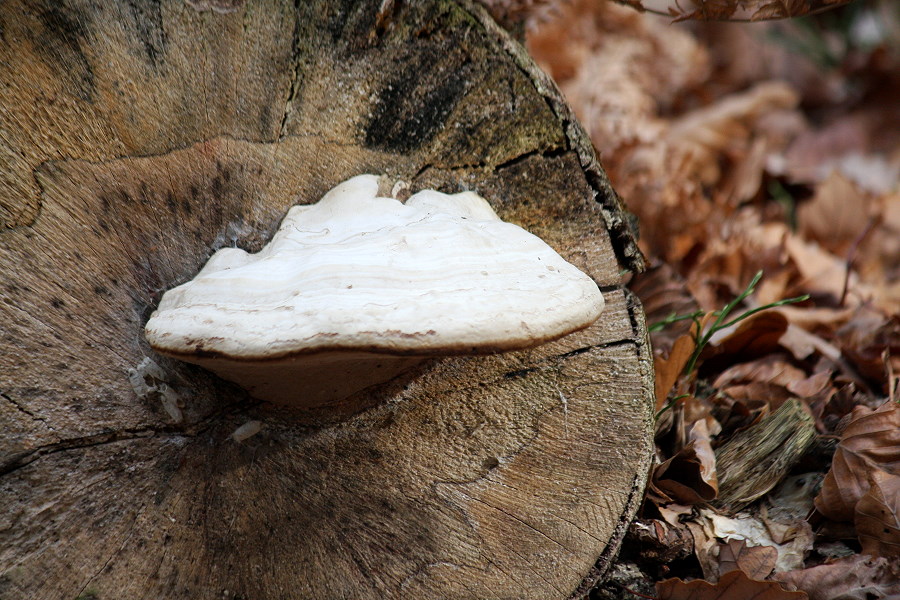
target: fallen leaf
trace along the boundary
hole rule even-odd
[[[771,353],[752,361],[739,363],[725,370],[715,379],[713,386],[720,389],[740,383],[757,382],[764,382],[786,388],[791,385],[806,379],[806,372],[792,365],[786,356],[776,353]]]
[[[805,600],[809,597],[804,592],[791,592],[787,591],[777,583],[752,580],[739,570],[735,570],[723,575],[715,585],[702,580],[696,580],[687,583],[677,578],[665,580],[657,583],[658,600],[734,600],[741,599],[764,600]]]
[[[900,314],[889,317],[874,309],[867,307],[861,307],[850,320],[836,332],[837,342],[846,358],[858,369],[860,374],[873,381],[883,381],[887,383],[887,366],[883,356],[886,351],[891,356],[900,356]],[[886,394],[887,390],[883,385],[881,392]]]
[[[740,570],[751,579],[762,580],[768,577],[774,569],[778,553],[775,548],[768,546],[748,546],[745,540],[730,540],[719,545],[719,565],[720,575],[736,570]]]
[[[805,519],[814,507],[814,498],[821,485],[824,475],[818,472],[810,472],[788,477],[766,497],[768,507],[761,518],[778,544],[782,543],[788,539],[785,524],[792,525],[797,519]],[[779,525],[772,525],[775,521]]]
[[[872,302],[887,314],[900,314],[900,190],[891,194],[887,194],[878,199],[879,208],[876,212],[878,220],[877,226],[866,237],[859,246],[854,264],[862,280],[871,286],[873,293]]]
[[[746,139],[750,131],[749,125],[765,114],[779,108],[793,108],[799,99],[794,89],[781,82],[770,81],[757,84],[747,91],[722,98],[714,104],[689,112],[674,121],[665,141],[692,157],[693,169],[697,170],[702,182],[709,183],[716,181],[720,174],[718,167],[718,154],[734,144],[736,140]]]
[[[768,275],[761,280],[758,285],[755,294],[756,300],[759,305],[765,305],[774,303],[788,297],[787,290],[792,274],[789,270],[781,270]]]
[[[701,355],[705,369],[716,371],[738,359],[745,361],[752,358],[766,355],[779,349],[779,340],[788,328],[787,320],[781,313],[774,311],[764,311],[744,320],[732,328],[723,330],[714,335],[710,343]]]
[[[708,522],[713,535],[717,540],[743,540],[752,546],[765,546],[774,548],[777,554],[773,567],[776,572],[790,571],[802,567],[806,556],[813,547],[814,535],[810,526],[804,519],[793,519],[788,523],[790,531],[779,531],[782,542],[776,542],[768,526],[760,517],[748,512],[740,512],[731,517],[720,514],[708,509],[700,509],[696,520]]]
[[[855,312],[855,308],[835,308],[816,306],[805,306],[801,307],[788,305],[773,309],[785,316],[791,325],[797,326],[809,332],[825,330],[831,331],[835,328],[847,322]]]
[[[801,398],[810,398],[819,394],[829,387],[833,373],[829,370],[825,370],[803,379],[788,382],[785,387],[792,393]]]
[[[828,306],[838,306],[848,278],[846,264],[846,260],[833,254],[814,241],[808,241],[796,235],[790,235],[785,238],[784,248],[801,278],[794,283],[795,289],[801,289],[809,293],[818,304]],[[859,285],[858,276],[851,271],[849,278],[849,285],[855,287]]]
[[[713,413],[721,424],[723,439],[727,439],[737,432],[757,423],[770,414],[770,407],[767,400],[726,397],[718,399],[717,405]]]
[[[819,185],[812,200],[800,206],[798,210],[798,224],[803,235],[808,239],[813,240],[829,250],[841,256],[845,255],[850,245],[868,225],[871,198],[838,171],[833,171],[826,180]]]
[[[752,382],[747,384],[730,386],[721,389],[722,392],[734,399],[749,403],[752,402],[763,402],[767,405],[767,409],[776,410],[786,401],[794,397],[785,387],[764,382]]]
[[[676,340],[668,357],[656,356],[654,360],[654,368],[656,376],[655,388],[656,398],[656,410],[659,411],[666,403],[669,392],[674,386],[696,348],[696,343],[692,334],[685,334]]]
[[[679,405],[683,413],[684,422],[691,425],[701,419],[706,421],[707,429],[710,437],[718,436],[722,431],[722,426],[712,414],[713,410],[713,404],[707,399],[699,399],[694,396],[688,396],[680,401]]]
[[[768,410],[776,410],[786,401],[794,397],[808,397],[797,393],[791,389],[807,379],[806,372],[793,365],[789,356],[778,353],[770,353],[756,360],[737,364],[727,368],[714,380],[713,386],[735,401],[742,401],[746,403],[761,402],[766,404]],[[818,387],[825,387],[824,383]]]
[[[834,560],[815,567],[776,574],[772,578],[806,592],[811,600],[862,600],[881,599],[894,594],[900,594],[900,561],[855,554],[849,557]]]
[[[850,421],[845,429],[833,459],[831,468],[826,476],[821,490],[815,501],[817,510],[828,518],[837,521],[853,521],[856,504],[869,490],[869,478],[874,471],[881,470],[894,475],[900,475],[900,404],[887,402],[874,411],[862,406],[856,407],[851,414]]]
[[[719,541],[716,537],[710,520],[698,517],[685,521],[684,525],[690,531],[693,542],[693,552],[702,570],[704,578],[714,582],[718,580],[719,572],[719,566],[717,553]]]
[[[869,489],[856,504],[855,513],[855,525],[861,544],[863,554],[895,559],[900,558],[900,476],[892,475],[877,470],[872,472]]]
[[[686,505],[681,505],[673,503],[666,506],[657,507],[664,521],[673,527],[679,525],[682,517],[687,517],[693,513],[693,507]]]
[[[674,456],[663,463],[654,471],[653,482],[655,487],[674,500],[682,504],[696,504],[710,501],[716,497],[718,490],[715,466],[715,455],[710,445],[708,429],[705,420],[699,420],[692,427],[688,444]]]

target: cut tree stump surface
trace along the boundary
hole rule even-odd
[[[583,596],[603,573],[639,503],[651,454],[652,368],[641,310],[620,283],[621,270],[641,267],[622,209],[581,130],[552,85],[521,49],[474,4],[449,2],[226,2],[218,1],[50,2],[0,2],[0,599],[228,598],[566,598]],[[383,174],[417,189],[474,190],[486,197],[501,217],[533,232],[601,285],[608,305],[598,323],[533,350],[482,357],[442,359],[374,391],[380,404],[348,418],[315,424],[260,404],[203,369],[159,357],[148,348],[141,331],[164,291],[193,277],[214,250],[228,245],[259,251],[292,204],[314,202],[336,183],[363,173]],[[182,401],[183,420],[176,423],[155,394],[137,396],[127,376],[147,355],[159,364]],[[249,420],[261,420],[263,431],[239,444],[229,435]]]

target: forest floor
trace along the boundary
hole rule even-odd
[[[594,597],[682,599],[751,598],[873,599],[900,596],[900,195],[897,188],[900,171],[900,17],[896,0],[858,1],[815,17],[766,23],[681,23],[596,0],[555,3],[531,16],[526,35],[531,54],[554,77],[593,141],[615,188],[639,220],[640,244],[651,267],[629,283],[645,305],[656,359],[657,393],[657,461],[639,518],[633,523],[609,582]]]

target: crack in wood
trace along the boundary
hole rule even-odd
[[[504,161],[497,163],[491,163],[483,161],[475,163],[467,163],[450,166],[441,166],[430,163],[424,163],[411,178],[413,182],[431,170],[438,169],[451,173],[489,169],[495,173],[518,165],[532,158],[544,159],[553,159],[563,157],[570,153],[571,149],[555,146],[548,148],[536,148],[524,152]]]
[[[635,514],[639,505],[643,500],[644,485],[646,478],[643,474],[637,474],[633,477],[631,489],[622,512],[619,517],[614,532],[610,537],[610,542],[598,558],[591,570],[581,583],[571,595],[568,600],[585,600],[593,589],[605,576],[618,553],[627,528],[632,520],[631,515]]]
[[[33,413],[14,400],[8,395],[6,393],[0,392],[0,397],[6,400],[21,412],[29,416],[32,420],[41,422],[47,428],[52,431],[54,430],[47,422],[45,418],[37,415]]]
[[[107,432],[75,438],[70,438],[47,444],[22,452],[12,454],[0,463],[0,477],[8,474],[29,464],[42,457],[59,452],[75,449],[88,448],[107,444],[152,437],[159,435],[166,435],[172,437],[191,437],[196,434],[170,428],[148,428],[125,430],[118,432]]]
[[[294,5],[295,19],[294,30],[292,35],[291,48],[292,74],[289,91],[286,100],[278,135],[278,141],[284,140],[288,120],[295,98],[298,92],[297,85],[300,75],[300,26],[301,0],[295,0]]]

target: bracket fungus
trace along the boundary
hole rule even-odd
[[[564,259],[539,238],[499,218],[486,200],[471,192],[449,195],[431,190],[419,191],[405,202],[378,196],[378,176],[360,175],[338,185],[315,204],[292,206],[271,242],[255,255],[233,247],[217,251],[194,279],[167,292],[146,326],[146,338],[156,351],[204,367],[244,387],[256,398],[307,409],[336,403],[361,390],[389,380],[426,359],[446,355],[487,354],[529,348],[587,327],[599,317],[605,303],[596,283]]]

